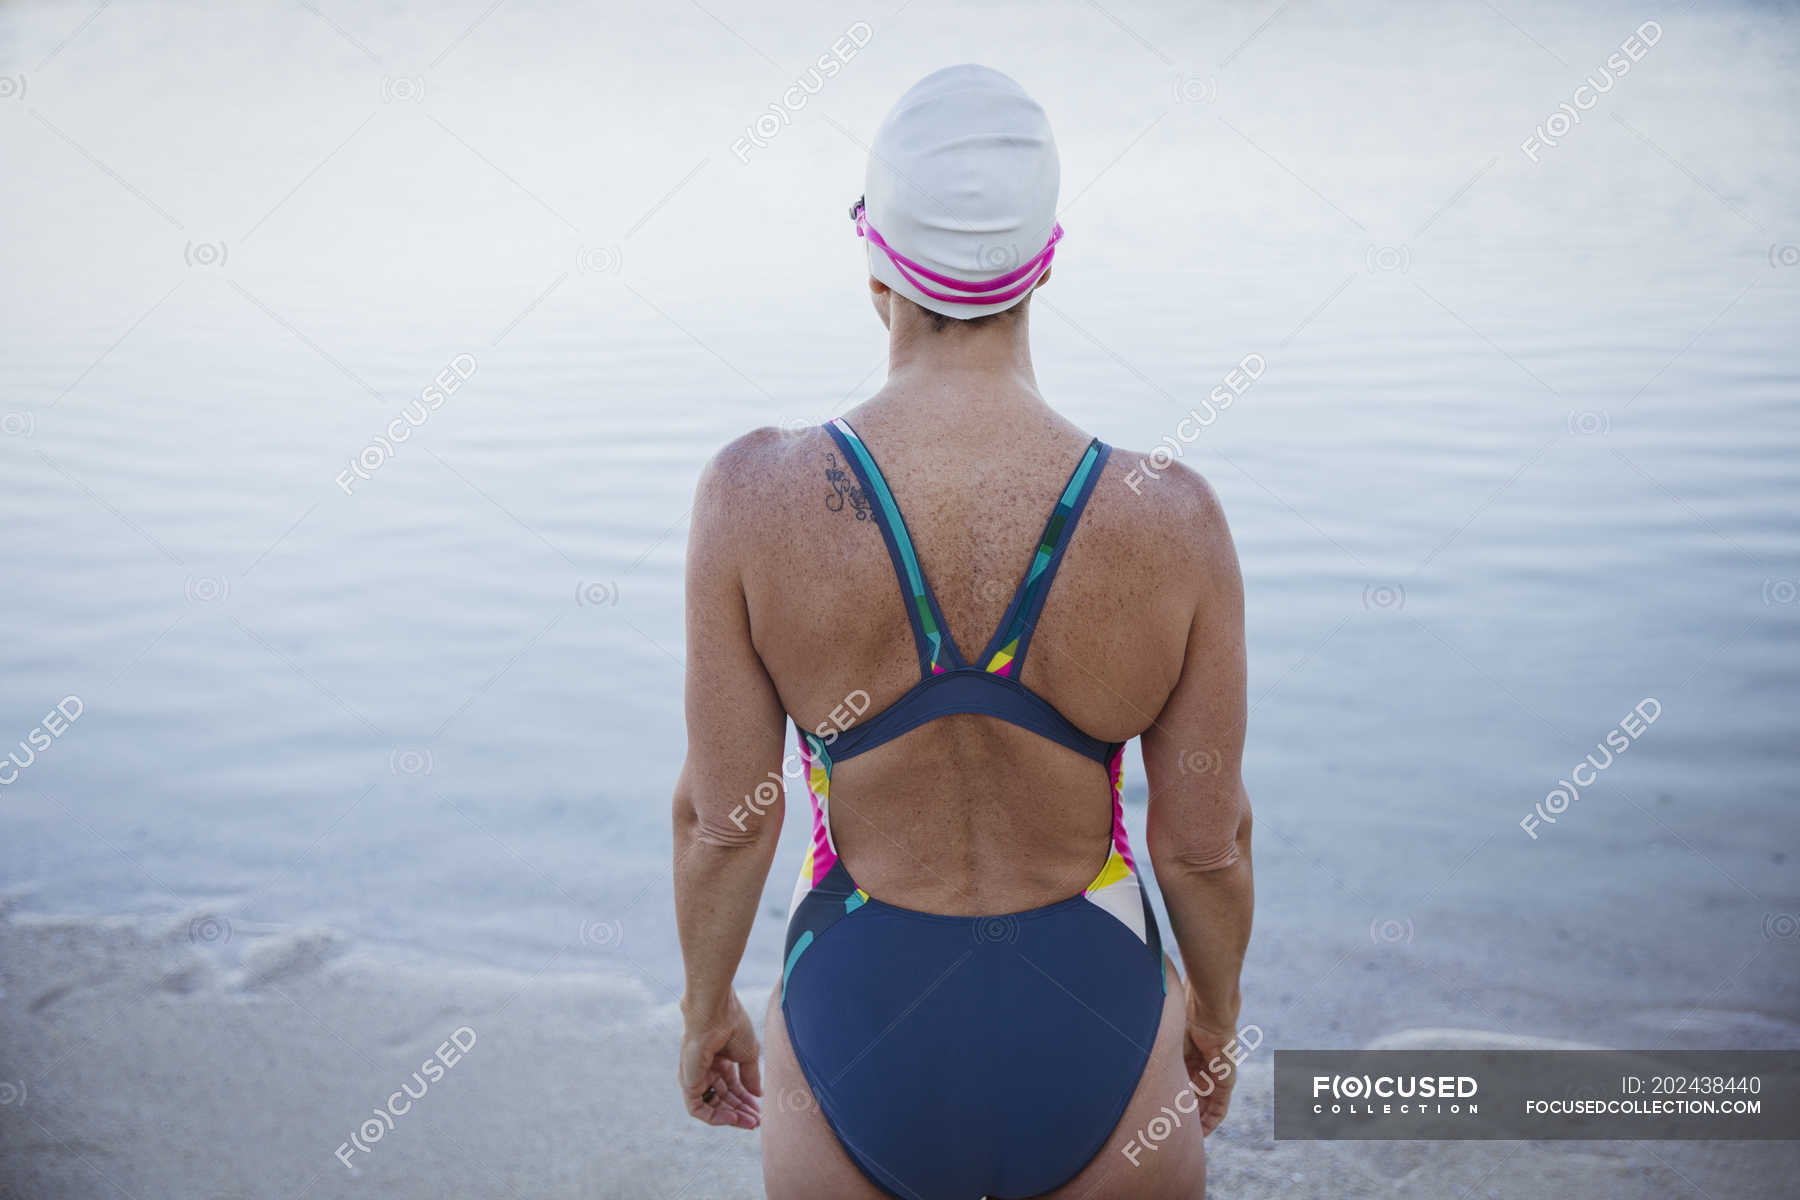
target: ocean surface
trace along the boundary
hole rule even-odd
[[[33,911],[164,916],[226,962],[272,932],[325,927],[370,953],[535,972],[628,973],[664,1003],[681,987],[668,878],[670,792],[683,753],[681,568],[693,482],[710,451],[749,427],[823,421],[878,387],[886,356],[847,214],[878,119],[907,85],[936,66],[977,59],[1017,76],[1047,107],[1062,148],[1065,243],[1031,317],[1040,382],[1054,404],[1116,446],[1178,455],[1213,481],[1232,521],[1245,572],[1251,675],[1246,777],[1256,808],[1259,905],[1243,1010],[1278,1047],[1350,1047],[1400,1027],[1459,1025],[1613,1045],[1800,1046],[1800,520],[1800,21],[1792,6],[1361,5],[991,4],[669,4],[591,10],[561,3],[206,6],[161,2],[0,9],[0,226],[1,754],[0,885]],[[805,817],[798,793],[740,981],[770,983]],[[1201,406],[1247,360],[1257,376],[1226,408]],[[1129,825],[1142,837],[1143,773],[1128,754]],[[1613,734],[1629,746],[1599,772],[1570,773]]]

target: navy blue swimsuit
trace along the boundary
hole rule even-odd
[[[1071,1181],[1104,1146],[1138,1085],[1159,1027],[1166,985],[1159,933],[1125,836],[1120,795],[1122,743],[1103,742],[1080,730],[1018,678],[1050,585],[1110,450],[1097,439],[1088,446],[1056,505],[998,630],[974,663],[962,658],[923,574],[899,508],[871,455],[846,421],[826,426],[861,482],[899,578],[919,656],[922,679],[893,704],[830,740],[800,731],[814,816],[813,835],[790,908],[781,1002],[792,1047],[821,1110],[854,1163],[886,1194],[911,1200],[971,1200],[1036,1196]],[[833,765],[950,714],[982,714],[1021,726],[1089,757],[1105,768],[1114,820],[1106,866],[1079,895],[1026,912],[980,917],[933,915],[890,905],[857,886],[831,841],[828,792]]]

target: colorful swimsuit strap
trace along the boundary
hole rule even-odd
[[[1017,679],[1052,583],[1076,525],[1104,469],[1111,448],[1096,438],[1085,449],[1062,491],[1028,563],[1022,579],[996,631],[976,661],[984,671]],[[920,657],[922,678],[929,678],[965,664],[923,572],[902,514],[872,454],[848,423],[839,417],[825,426],[864,486],[900,582]]]
[[[903,516],[874,458],[850,425],[842,419],[834,419],[825,426],[862,484],[898,577],[918,651],[922,678],[928,678],[965,665],[922,570]]]
[[[977,660],[989,672],[1018,679],[1027,650],[1052,583],[1076,525],[1102,473],[1111,448],[1097,438],[1091,441],[1074,469],[1055,506],[1029,562],[1024,577],[994,635]]]

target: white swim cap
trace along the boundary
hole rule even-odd
[[[1062,231],[1055,218],[1060,179],[1059,157],[1045,112],[1012,78],[990,68],[967,63],[933,72],[908,90],[884,119],[870,153],[863,201],[851,211],[867,241],[870,274],[915,304],[950,318],[968,319],[1006,310],[1027,296],[1049,266]]]

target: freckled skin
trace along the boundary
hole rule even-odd
[[[1186,1087],[1196,1050],[1217,1046],[1236,1022],[1236,977],[1248,932],[1248,807],[1238,775],[1244,724],[1241,592],[1234,548],[1216,497],[1200,477],[1181,465],[1132,487],[1125,480],[1143,454],[1116,447],[1073,534],[1023,667],[1022,680],[1091,735],[1112,742],[1143,736],[1151,796],[1150,845],[1133,848],[1156,863],[1187,966],[1203,980],[1185,994],[1175,970],[1150,1066],[1110,1145],[1057,1196],[1192,1196],[1204,1193],[1203,1108],[1135,1165],[1119,1150]],[[697,648],[724,671],[689,677],[690,753],[677,799],[677,909],[696,909],[701,867],[680,860],[684,835],[709,844],[697,857],[769,858],[774,846],[769,828],[739,829],[729,813],[790,747],[769,743],[784,714],[808,730],[829,722],[853,693],[866,692],[872,716],[918,680],[918,662],[899,584],[855,475],[826,432],[762,429],[731,442],[710,464],[696,505],[689,570],[690,673]],[[1018,585],[1057,497],[1091,437],[1042,401],[1030,366],[1027,311],[972,329],[934,330],[927,315],[870,280],[877,310],[890,329],[890,380],[871,399],[842,413],[870,449],[892,488],[953,638],[967,659],[985,647]],[[1017,911],[1075,896],[1094,878],[1109,852],[1112,809],[1104,767],[1046,739],[989,717],[943,717],[839,766],[831,782],[832,837],[848,869],[871,894],[903,907],[964,916]],[[811,1103],[773,1000],[766,1023],[768,1086],[759,1109],[770,1196],[876,1196]],[[725,994],[743,943],[682,912],[691,1027],[727,1028]],[[725,882],[734,869],[722,858],[709,881],[714,895],[735,885]]]
[[[1112,816],[1101,766],[1031,733],[989,718],[962,715],[939,720],[841,765],[833,775],[833,836],[859,884],[897,904],[938,912],[973,914],[1012,911],[1072,895],[1092,879],[1107,854]],[[918,663],[900,589],[874,519],[857,520],[853,501],[832,512],[836,494],[826,476],[836,446],[822,430],[801,435],[756,432],[726,451],[743,487],[740,536],[746,560],[743,582],[756,647],[788,713],[808,730],[827,723],[851,692],[867,691],[872,715],[918,681]],[[1168,540],[1180,532],[1177,497],[1134,496],[1122,479],[1134,458],[1115,450],[1078,525],[1046,604],[1021,677],[1085,731],[1109,741],[1136,737],[1162,709],[1180,668],[1193,601],[1191,552]],[[910,418],[901,399],[894,407],[861,406],[844,414],[870,447],[899,502],[950,630],[966,658],[978,654],[998,625],[1060,491],[1091,436],[1046,410],[1022,428],[1018,419],[968,427],[950,439]]]

